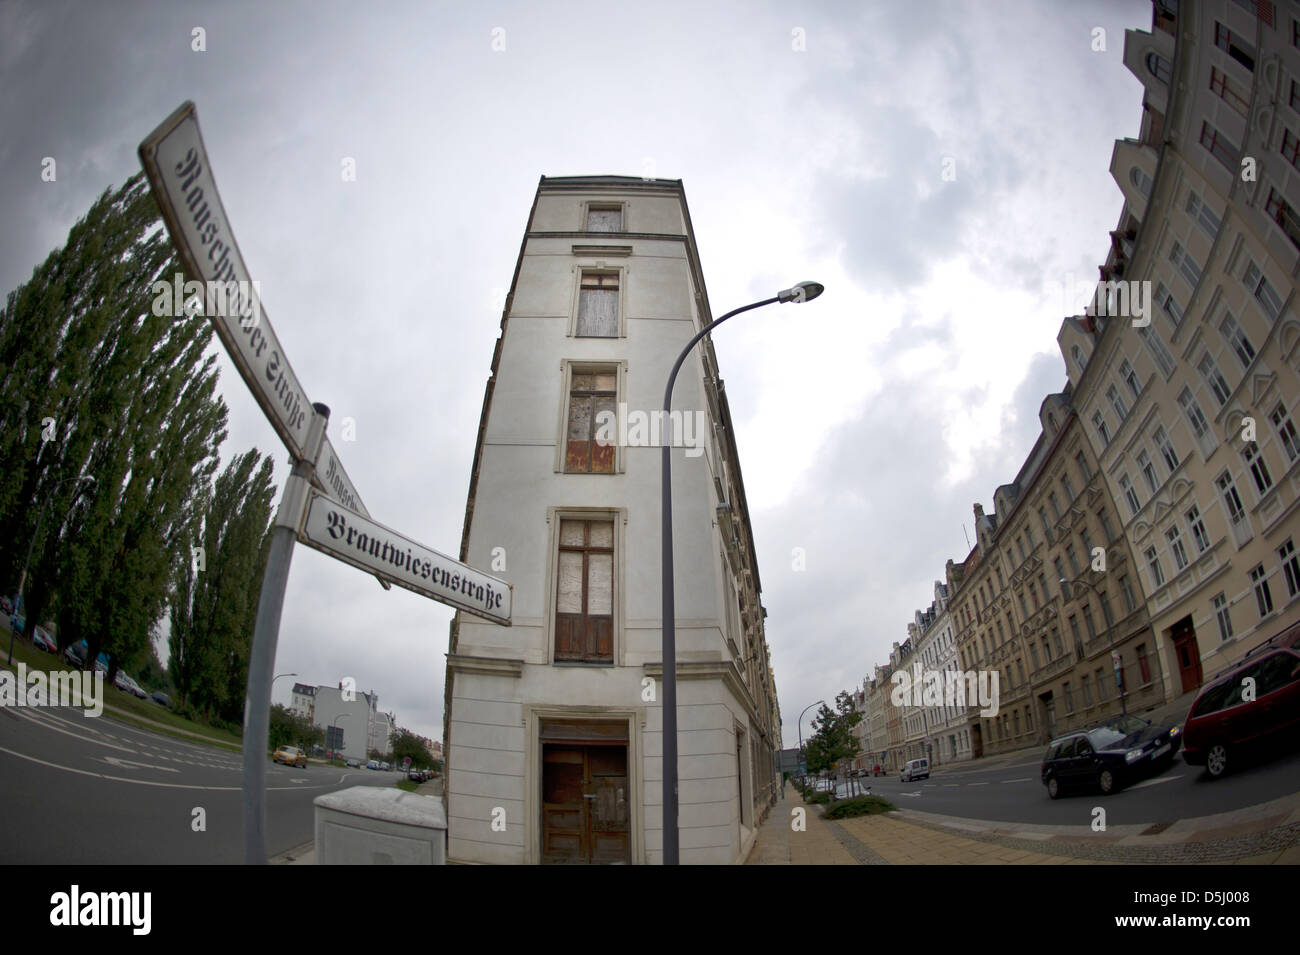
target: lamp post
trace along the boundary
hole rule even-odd
[[[804,772],[800,777],[804,780],[803,789],[806,795],[806,759],[803,752],[803,747],[801,727],[803,717],[809,709],[819,704],[825,705],[825,700],[818,700],[806,707],[801,712],[797,722],[798,742],[798,749],[799,759],[804,761]]]
[[[1081,584],[1090,588],[1098,595],[1102,608],[1113,662],[1115,666],[1117,678],[1120,672],[1119,658],[1114,645],[1113,630],[1109,609],[1109,601],[1101,599],[1102,595],[1096,584],[1078,578],[1070,580],[1061,577],[1060,584],[1063,588],[1068,585],[1077,585]],[[1118,686],[1120,692],[1121,714],[1127,716],[1126,699],[1126,685],[1117,679]]]
[[[665,438],[662,450],[661,518],[662,534],[662,571],[663,743],[663,777],[662,784],[664,865],[679,865],[678,793],[675,632],[675,600],[673,580],[673,538],[671,500],[671,442]],[[776,296],[732,310],[702,328],[682,350],[672,367],[665,389],[663,405],[663,422],[669,422],[673,387],[681,365],[697,343],[716,326],[737,314],[775,303],[795,302],[800,303],[816,298],[825,289],[820,283],[804,282],[780,292]]]
[[[340,713],[331,722],[330,729],[337,728],[337,723],[342,719],[346,718],[351,714],[347,713]],[[337,745],[335,748],[335,752],[337,752]],[[332,733],[330,735],[332,738]]]
[[[44,515],[59,488],[74,479],[80,485],[84,483],[95,485],[96,479],[91,475],[85,475],[78,478],[69,478],[56,484],[47,497],[38,514],[38,520],[24,563],[14,602],[14,614],[17,615],[21,606],[22,594],[33,551],[39,537]],[[12,665],[12,656],[15,629],[11,624],[11,637],[7,662]],[[82,492],[80,486],[74,494],[69,509],[69,513]],[[36,621],[28,621],[28,633],[34,636]]]

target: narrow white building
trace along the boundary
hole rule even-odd
[[[681,181],[604,177],[543,178],[539,183],[504,312],[486,391],[471,478],[460,559],[513,582],[513,626],[503,627],[460,612],[450,626],[445,722],[449,860],[485,863],[662,863],[661,555],[660,440],[653,432],[671,364],[691,337],[712,318]],[[683,863],[734,863],[744,861],[777,788],[775,752],[780,748],[779,713],[765,639],[759,577],[729,410],[711,343],[706,338],[692,351],[676,381],[672,419],[663,436],[683,448],[673,452],[679,746],[680,858]]]

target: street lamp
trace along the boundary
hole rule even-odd
[[[819,704],[825,705],[825,700],[818,700],[806,707],[801,712],[797,723],[797,727],[799,743],[799,758],[805,760],[805,774],[806,772],[806,759],[803,753],[803,746],[801,728],[802,719],[809,709]],[[805,779],[804,791],[806,794],[806,781]]]
[[[70,481],[76,480],[79,485],[85,483],[95,485],[96,479],[91,475],[85,475],[78,478],[69,478],[56,484],[47,497],[38,514],[38,520],[25,560],[14,602],[14,614],[17,614],[21,606],[22,593],[35,544],[39,538],[45,512],[59,489]],[[7,662],[12,665],[12,656],[15,628],[11,625],[11,637]],[[69,506],[69,513],[83,491],[79,486]],[[36,621],[28,621],[28,633],[34,637]]]
[[[663,777],[662,784],[664,865],[679,864],[678,793],[675,632],[675,599],[673,581],[673,538],[671,500],[671,443],[665,438],[662,450],[661,520],[662,530],[662,646],[663,668]],[[672,390],[680,367],[695,345],[716,326],[737,314],[775,303],[811,301],[824,291],[824,286],[814,282],[803,282],[766,299],[730,311],[702,328],[682,350],[672,368],[666,384],[663,403],[663,422],[670,420]]]
[[[342,719],[348,718],[352,714],[346,713],[340,713],[331,722],[330,729],[337,728],[337,723]],[[337,752],[337,746],[335,746],[333,751]],[[332,739],[332,731],[330,735]]]
[[[1113,629],[1109,609],[1109,600],[1102,599],[1102,594],[1096,585],[1080,578],[1069,580],[1063,577],[1058,581],[1063,589],[1068,585],[1076,585],[1081,584],[1090,588],[1097,594],[1102,607],[1112,659],[1116,672],[1118,687],[1120,692],[1121,714],[1127,716],[1126,699],[1126,685],[1118,680],[1120,671],[1119,658],[1115,648],[1113,636]]]

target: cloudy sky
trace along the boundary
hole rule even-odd
[[[929,600],[946,560],[965,557],[973,504],[1013,477],[1037,436],[1039,402],[1066,381],[1054,336],[1067,309],[1058,285],[1094,278],[1123,201],[1107,170],[1114,139],[1139,132],[1142,87],[1121,63],[1124,29],[1150,29],[1150,2],[711,2],[609,3],[42,2],[0,4],[0,292],[24,282],[98,195],[140,170],[136,146],[185,99],[193,99],[226,210],[268,314],[310,398],[332,406],[331,437],[374,518],[447,553],[457,554],[478,417],[504,298],[539,175],[618,174],[683,179],[715,315],[807,278],[824,282],[828,292],[809,306],[764,309],[728,324],[714,339],[736,423],[788,746],[805,705],[859,683]],[[293,557],[276,668],[317,684],[353,677],[405,726],[440,739],[449,610],[300,546]],[[222,388],[232,414],[225,456],[254,446],[274,454],[281,482],[288,456],[224,354]],[[342,419],[355,421],[355,442],[340,441]],[[56,181],[41,181],[44,158],[55,159]],[[287,703],[292,680],[278,681],[274,699]],[[793,570],[793,548],[805,549],[806,571]]]

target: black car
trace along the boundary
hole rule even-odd
[[[1157,726],[1142,718],[1130,715],[1112,718],[1092,727],[1072,732],[1052,740],[1042,764],[1040,777],[1051,798],[1055,799],[1068,789],[1097,788],[1106,796],[1141,776],[1160,771],[1171,765],[1182,743],[1179,726]]]

